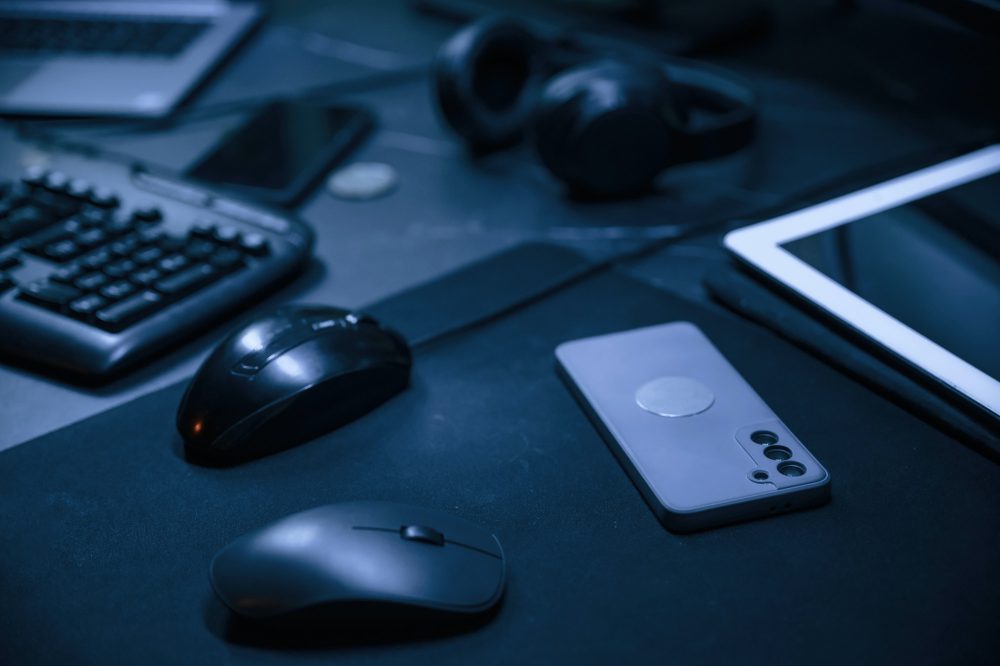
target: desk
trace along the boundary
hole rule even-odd
[[[743,74],[759,90],[762,101],[760,137],[753,147],[734,157],[672,170],[663,182],[666,196],[612,205],[586,205],[569,203],[525,148],[472,164],[455,138],[443,129],[433,107],[426,78],[348,97],[371,106],[380,116],[381,130],[355,159],[386,162],[400,171],[401,185],[393,195],[371,203],[340,202],[320,189],[298,211],[317,231],[316,261],[301,279],[259,307],[296,299],[358,307],[522,240],[540,238],[566,243],[593,255],[613,251],[631,238],[688,227],[704,220],[745,211],[864,165],[956,139],[953,118],[885,109],[883,100],[867,100],[802,77],[801,33],[787,25],[772,43],[715,58]],[[279,5],[271,22],[215,76],[193,105],[280,93],[428,60],[454,26],[417,15],[401,1],[390,3],[295,2]],[[229,327],[223,324],[125,377],[97,389],[71,385],[11,367],[0,367],[0,451],[191,375],[202,358]],[[105,146],[181,170],[239,119],[238,115],[188,125],[152,136],[109,137]],[[675,246],[633,268],[635,273],[662,286],[695,296],[701,292],[698,276],[725,258],[712,235]],[[6,131],[0,137],[0,158],[14,162],[35,149],[15,143]],[[849,32],[874,20],[863,15],[839,28]],[[816,57],[817,73],[830,65]]]
[[[802,76],[809,64],[794,54],[803,47],[800,33],[778,32],[776,39],[788,38],[784,60],[762,46],[716,58],[746,76],[762,93],[761,137],[751,148],[731,158],[671,171],[662,184],[669,195],[618,204],[586,205],[567,201],[525,151],[514,151],[473,164],[436,120],[426,79],[350,96],[378,111],[382,129],[356,158],[390,163],[400,172],[400,188],[388,198],[366,203],[344,202],[318,190],[298,211],[317,231],[316,260],[302,278],[258,308],[293,299],[360,306],[525,239],[547,239],[565,243],[594,255],[611,252],[648,233],[664,233],[722,215],[735,215],[861,166],[959,139],[984,123],[962,105],[975,91],[958,85],[954,112],[925,117],[921,106],[909,113],[881,98],[869,98],[827,80]],[[319,82],[327,75],[354,76],[363,66],[306,50],[294,36],[314,32],[417,60],[428,57],[452,27],[410,14],[401,3],[295,3],[279,9],[274,20],[214,80],[198,103]],[[0,448],[6,448],[139,397],[188,376],[229,326],[223,324],[131,375],[100,389],[84,389],[11,368],[0,368]],[[671,551],[693,563],[740,562],[721,546],[757,532],[761,524],[708,533],[688,541],[673,538],[656,525],[608,454],[588,441],[588,459],[573,459],[573,470],[588,483],[601,484],[609,498],[599,519],[614,524],[616,539],[640,533],[652,547]],[[695,300],[704,300],[699,278],[726,259],[713,232],[671,246],[626,269],[635,277]],[[179,168],[206,147],[233,118],[175,129],[165,136],[116,138],[112,146]],[[520,582],[515,577],[505,618],[528,622],[533,614],[526,585],[556,572],[557,557],[545,565],[519,560]],[[669,617],[677,626],[690,628],[687,655],[711,654],[711,636],[697,636],[697,626],[718,616],[691,617],[674,608]],[[587,546],[588,516],[574,516],[575,531],[543,546],[554,554]],[[647,587],[627,575],[628,564],[609,578],[624,587],[604,590],[609,600],[629,593],[652,604]],[[892,548],[883,526],[868,522],[858,540],[888,558]],[[771,520],[763,529],[794,541],[804,517]],[[895,527],[919,546],[933,547],[933,525],[920,532],[916,521]],[[504,512],[470,491],[467,500],[487,521],[502,522]],[[849,487],[839,488],[852,521],[864,521],[868,511]],[[292,477],[300,452],[276,458],[274,477]],[[652,650],[654,637],[645,634],[642,645],[623,635],[607,638],[628,643],[627,655]],[[524,553],[542,534],[531,530],[511,538],[511,546]],[[552,458],[535,461],[551,482],[562,478]],[[2,159],[20,159],[20,151],[7,136],[0,145]],[[850,563],[846,545],[830,543],[836,564]],[[651,561],[656,550],[628,551],[626,561]],[[467,635],[470,647],[489,652],[483,633]],[[567,599],[583,601],[569,580],[558,583]],[[896,642],[904,642],[905,628],[884,619]],[[597,559],[586,568],[594,580],[608,576]],[[971,473],[989,474],[968,460],[969,451],[956,450]],[[533,497],[518,497],[521,516],[531,515]],[[879,627],[866,627],[863,644],[877,644]],[[812,517],[835,529],[833,514],[820,511]],[[433,650],[433,644],[392,647],[404,659],[407,648]],[[935,453],[944,461],[951,452],[936,439]],[[567,397],[561,416],[579,416]],[[273,475],[257,466],[237,475]],[[828,27],[851,33],[857,25],[849,22]],[[850,601],[835,599],[836,607],[849,616]],[[708,581],[708,589],[725,601],[724,590]],[[969,552],[981,568],[984,556],[970,545]],[[594,435],[577,422],[573,435]],[[528,633],[540,642],[547,638],[537,627]],[[900,483],[907,471],[894,468],[892,477]],[[549,515],[545,526],[557,530],[561,524]],[[795,646],[807,651],[804,639],[791,638]],[[144,624],[141,634],[153,635],[156,627]],[[836,386],[844,390],[851,382],[841,376]],[[815,60],[820,75],[830,61]],[[522,635],[516,625],[503,625],[513,635]],[[984,613],[996,608],[989,599],[982,605]],[[830,416],[815,431],[836,424]],[[524,460],[542,453],[525,448]],[[923,581],[938,592],[941,581]],[[191,625],[202,625],[195,607]],[[192,467],[191,476],[213,475]],[[580,661],[594,656],[571,651]],[[919,442],[913,442],[912,454],[920,456]],[[916,430],[931,440],[929,427]],[[423,391],[405,400],[420,402]],[[853,654],[847,640],[841,654]],[[504,662],[502,654],[483,661]],[[880,402],[875,413],[889,413]],[[200,577],[197,590],[208,593]],[[905,496],[890,498],[902,506]]]

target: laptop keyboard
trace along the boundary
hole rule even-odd
[[[210,25],[210,21],[162,19],[142,19],[113,17],[101,18],[46,18],[24,17],[13,18],[0,16],[0,52],[15,53],[30,55],[60,54],[125,55],[171,58],[178,55]]]

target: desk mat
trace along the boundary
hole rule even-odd
[[[611,272],[591,277],[491,324],[419,352],[411,388],[364,418],[303,446],[232,469],[206,469],[185,462],[172,422],[184,385],[176,385],[0,454],[0,663],[332,663],[344,664],[681,663],[987,663],[1000,652],[995,620],[1000,614],[1000,468],[760,328]],[[554,372],[553,348],[561,341],[680,319],[698,324],[833,475],[833,502],[824,507],[682,537],[662,528]],[[233,623],[211,591],[206,573],[212,554],[237,536],[292,512],[350,498],[401,501],[447,510],[495,530],[508,556],[510,577],[505,600],[495,616],[478,628],[419,630],[380,626],[364,632],[335,627],[311,638],[248,631]]]

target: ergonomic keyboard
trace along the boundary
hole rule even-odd
[[[211,24],[206,20],[140,19],[133,17],[88,17],[40,18],[26,17],[0,17],[0,51],[31,54],[56,54],[60,53],[118,55],[143,55],[155,57],[170,57],[179,54]]]
[[[110,376],[155,352],[177,344],[185,337],[226,315],[299,270],[310,255],[314,235],[305,225],[275,212],[239,202],[177,178],[114,163],[69,156],[0,180],[0,352],[81,375]]]

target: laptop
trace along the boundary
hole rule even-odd
[[[264,13],[260,5],[252,2],[228,2],[219,0],[0,0],[0,115],[162,117],[170,113],[261,20]]]

